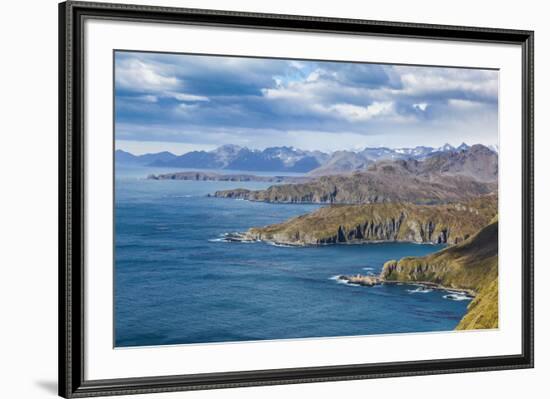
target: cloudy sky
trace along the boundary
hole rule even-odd
[[[447,142],[454,145],[461,143],[495,145],[498,141],[498,71],[484,70],[310,61],[127,52],[115,52],[115,131],[116,147],[139,154],[166,150],[178,154],[197,149],[209,150],[224,144],[234,144],[259,149],[271,146],[287,145],[303,149],[329,151],[344,149],[360,149],[367,146],[412,147],[417,145],[440,146]]]

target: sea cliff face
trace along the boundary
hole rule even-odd
[[[485,329],[498,327],[498,221],[496,217],[490,224],[462,243],[442,250],[434,254],[422,258],[407,257],[398,261],[394,260],[386,262],[380,275],[381,281],[398,282],[431,283],[446,287],[468,291],[476,296],[470,304],[466,314],[457,327],[457,329]]]
[[[487,196],[461,203],[442,205],[417,205],[406,203],[351,205],[341,205],[325,207],[311,213],[294,218],[282,223],[263,227],[251,228],[243,236],[249,240],[260,240],[289,245],[351,244],[355,243],[388,241],[445,244],[457,244],[466,240],[486,225],[497,213],[497,196]]]

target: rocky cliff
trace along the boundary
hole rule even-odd
[[[445,175],[420,177],[406,169],[406,164],[381,165],[370,171],[346,175],[324,176],[313,181],[300,184],[284,184],[272,186],[265,190],[248,190],[242,189],[218,191],[213,196],[224,198],[234,198],[277,203],[316,203],[339,204],[359,204],[397,202],[410,202],[420,204],[440,203],[462,201],[470,198],[495,192],[497,187],[495,183],[478,181],[470,177],[462,176],[449,176]]]
[[[383,241],[398,241],[424,243],[443,243],[456,244],[468,239],[488,223],[497,214],[497,197],[492,195],[460,203],[444,205],[416,205],[408,203],[390,203],[355,205],[335,205],[321,208],[311,213],[293,218],[283,223],[250,229],[242,236],[248,240],[260,240],[289,245],[311,245],[357,243]]]
[[[466,314],[457,327],[457,329],[485,329],[498,327],[498,221],[496,216],[492,222],[477,233],[459,245],[452,246],[425,257],[407,257],[398,261],[394,260],[386,262],[379,278],[384,281],[414,282],[419,283],[424,282],[436,284],[446,287],[469,291],[475,295],[475,299],[470,303]]]

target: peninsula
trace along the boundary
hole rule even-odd
[[[406,257],[399,260],[391,260],[386,262],[379,276],[340,276],[339,279],[366,286],[390,283],[409,283],[420,284],[438,288],[464,291],[475,297],[468,307],[467,312],[457,326],[457,330],[498,328],[498,217],[495,217],[489,224],[474,235],[460,244],[448,247],[433,254],[423,257]]]
[[[495,194],[457,203],[438,205],[417,205],[409,203],[388,203],[353,205],[334,205],[321,208],[313,212],[290,219],[282,223],[260,227],[254,227],[241,234],[242,241],[265,241],[278,244],[302,246],[309,245],[340,244],[354,244],[372,242],[404,242],[446,244],[456,244],[467,240],[490,222],[497,213],[497,198]]]

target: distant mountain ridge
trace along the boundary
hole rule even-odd
[[[460,153],[468,151],[471,147],[464,142],[456,148],[447,143],[439,148],[424,146],[417,146],[413,148],[403,148],[391,149],[387,147],[368,147],[361,151],[356,152],[346,151],[338,151],[332,154],[326,163],[308,173],[313,176],[321,176],[343,174],[367,170],[369,166],[377,162],[381,161],[414,160],[421,161],[434,156],[453,153]],[[488,147],[484,147],[496,154],[493,150]],[[479,143],[475,146],[482,146]]]
[[[252,150],[234,145],[225,145],[211,151],[192,151],[178,156],[168,152],[153,154],[146,154],[137,156],[122,150],[115,150],[115,162],[122,164],[129,164],[149,166],[190,168],[203,169],[227,169],[253,171],[280,172],[290,172],[305,173],[318,167],[329,158],[328,154],[318,151],[306,151],[285,146],[277,147],[270,147],[263,150]]]
[[[340,174],[367,170],[369,166],[379,161],[412,160],[424,160],[430,157],[446,154],[467,152],[473,147],[482,147],[491,153],[496,155],[495,150],[478,144],[472,147],[464,143],[456,148],[448,144],[438,148],[423,146],[393,149],[385,147],[368,147],[359,151],[337,151],[331,154],[318,151],[307,151],[287,146],[270,147],[263,150],[254,150],[230,144],[222,146],[210,151],[191,151],[179,156],[166,151],[141,155],[135,155],[119,149],[115,151],[115,163],[126,164],[163,167],[174,167],[204,169],[227,169],[249,171],[308,173],[313,176]]]

